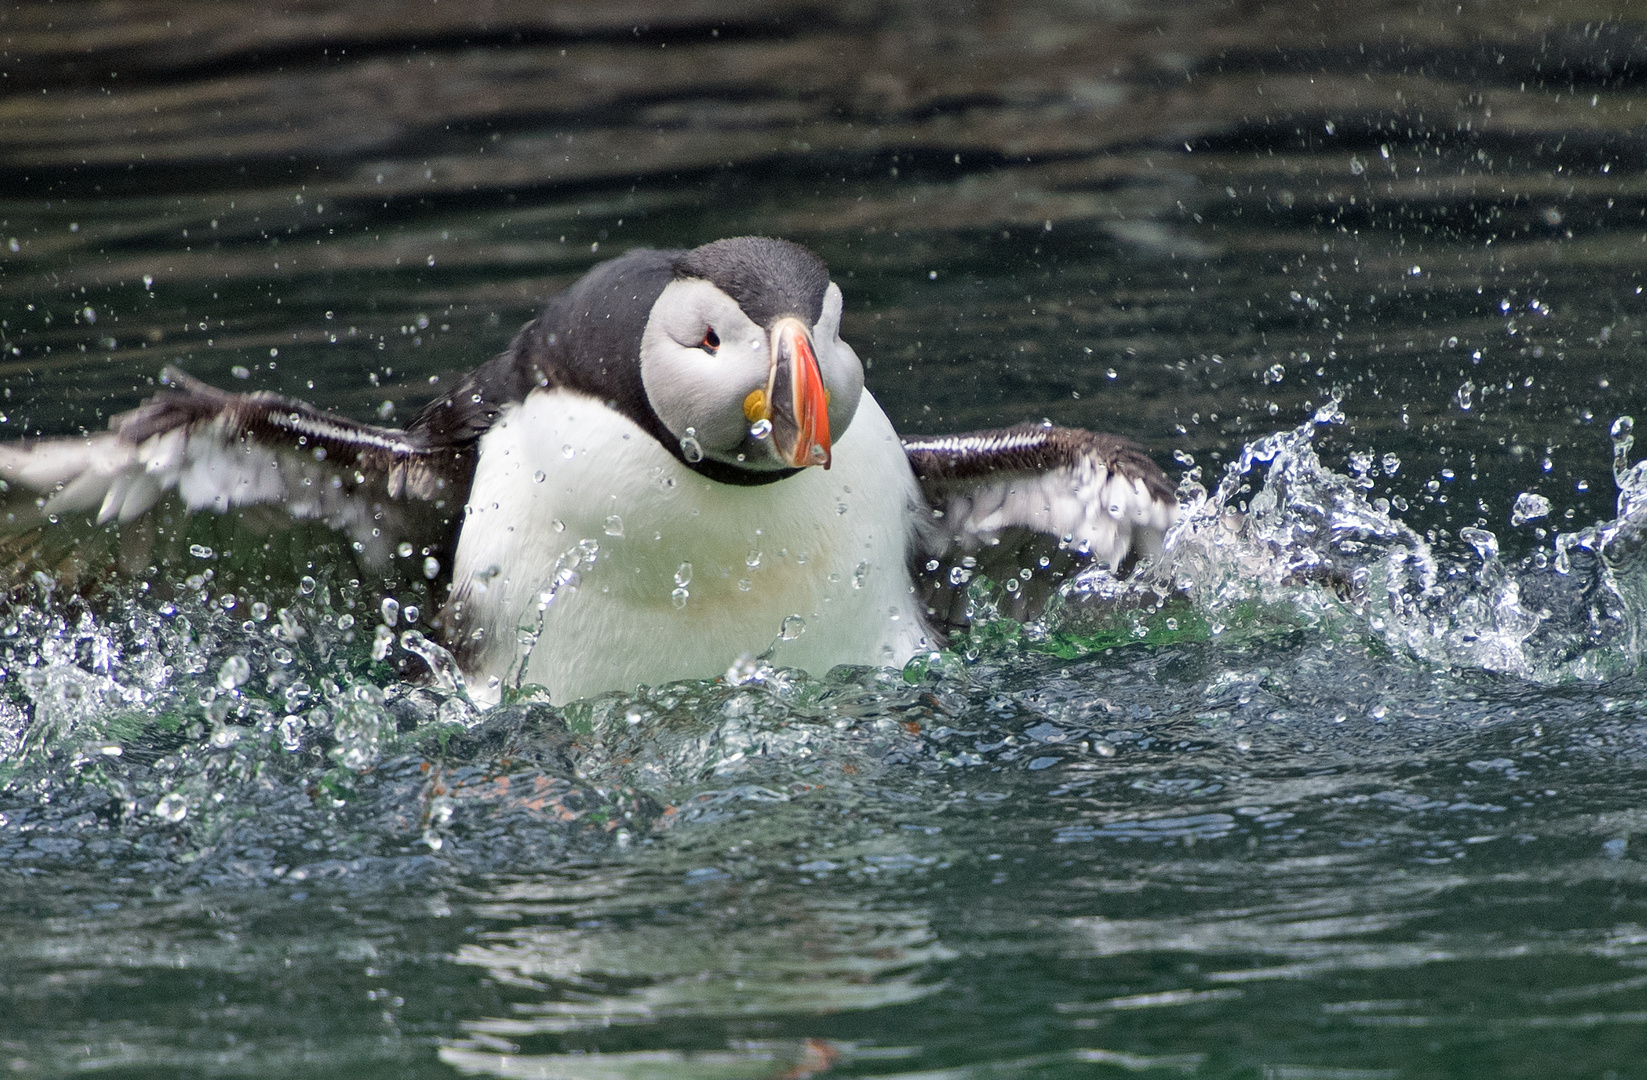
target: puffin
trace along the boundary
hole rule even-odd
[[[1179,507],[1163,469],[1130,439],[1042,422],[953,435],[901,437],[866,386],[863,363],[841,335],[843,296],[822,259],[796,242],[741,236],[686,250],[636,249],[597,265],[547,303],[501,353],[466,375],[401,428],[360,422],[272,392],[227,393],[169,367],[159,392],[97,433],[0,445],[0,478],[37,493],[43,512],[127,524],[173,498],[191,513],[266,506],[337,529],[369,565],[417,550],[446,598],[430,621],[477,705],[535,686],[558,705],[599,693],[721,675],[751,656],[821,675],[839,664],[897,666],[940,647],[968,619],[970,581],[987,575],[1009,614],[1031,618],[1069,575],[1095,564],[1120,575],[1159,555]]]

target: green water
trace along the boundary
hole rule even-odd
[[[749,233],[789,236],[823,254],[848,298],[843,328],[900,431],[946,432],[1040,417],[1132,435],[1174,474],[1198,513],[1169,572],[1182,591],[1164,606],[1070,604],[1044,625],[987,624],[932,664],[684,684],[555,708],[527,703],[483,714],[370,656],[384,588],[323,532],[201,517],[147,575],[87,572],[140,540],[73,521],[3,548],[11,587],[0,633],[0,1063],[20,1076],[981,1077],[1647,1077],[1647,682],[1641,675],[1643,484],[1612,423],[1647,408],[1647,192],[1640,180],[1646,28],[1573,4],[1334,8],[1178,6],[738,6],[710,18],[691,11],[355,9],[342,21],[228,5],[125,12],[61,4],[11,11],[0,118],[0,431],[18,437],[95,429],[148,395],[166,362],[225,387],[292,393],[360,418],[407,417],[445,381],[497,352],[547,293],[613,253]],[[1549,499],[1549,515],[1511,523],[1523,492]]]

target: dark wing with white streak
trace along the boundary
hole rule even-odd
[[[1009,428],[945,436],[905,438],[904,446],[932,514],[920,530],[914,572],[925,591],[929,614],[939,628],[965,626],[965,584],[975,574],[984,574],[1005,590],[1003,612],[1019,619],[1032,618],[1065,577],[1094,562],[1125,574],[1139,558],[1159,554],[1164,534],[1178,516],[1174,488],[1163,471],[1134,442],[1118,436],[1047,425],[1027,424]]]
[[[133,410],[112,418],[108,433],[0,445],[0,478],[43,494],[42,509],[51,515],[88,514],[98,523],[134,521],[174,491],[188,510],[218,510],[264,505],[278,507],[295,519],[318,520],[347,534],[370,563],[386,560],[396,538],[412,527],[411,516],[426,526],[427,512],[407,515],[408,501],[415,500],[457,512],[466,498],[470,465],[466,454],[449,446],[433,447],[421,433],[355,422],[269,392],[237,394],[216,389],[172,368],[162,375],[168,387]]]

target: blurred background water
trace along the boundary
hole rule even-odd
[[[176,544],[69,523],[5,541],[11,584],[0,633],[0,1060],[18,1076],[980,1077],[1647,1077],[1646,684],[1640,672],[1647,486],[1625,417],[1646,405],[1647,25],[1625,5],[1583,2],[879,3],[150,3],[10,4],[0,15],[0,432],[12,438],[96,429],[149,394],[167,362],[226,387],[284,391],[363,419],[407,418],[447,380],[497,352],[546,294],[623,250],[762,232],[813,246],[847,294],[844,329],[899,430],[937,433],[1039,418],[1130,434],[1182,479],[1187,520],[1164,574],[1183,590],[1163,606],[1129,594],[1026,626],[987,617],[950,652],[904,671],[773,672],[479,715],[456,695],[402,681],[371,631],[437,599],[365,576],[335,537],[258,522],[194,519]]]

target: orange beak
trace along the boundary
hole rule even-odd
[[[821,465],[827,470],[831,466],[832,450],[828,416],[829,399],[811,343],[808,329],[798,318],[786,317],[777,321],[772,330],[772,361],[766,396],[773,408],[774,445],[779,457],[793,468]]]

